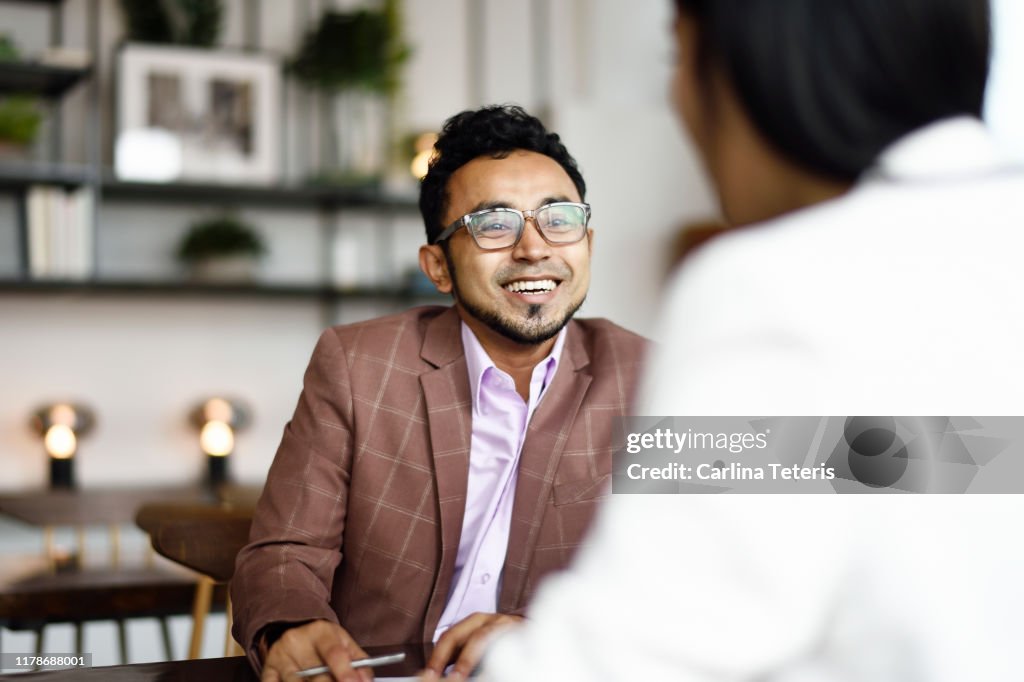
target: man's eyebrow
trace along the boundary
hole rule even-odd
[[[490,201],[482,201],[472,208],[469,212],[471,213],[498,208],[513,208],[510,202],[499,200],[492,200]]]
[[[471,213],[498,208],[517,208],[512,202],[501,200],[493,200],[489,201],[482,201],[469,211]],[[531,207],[534,209],[550,203],[563,202],[572,202],[573,200],[565,195],[554,195],[544,198],[537,206]]]
[[[552,203],[563,202],[573,202],[572,199],[565,195],[557,195],[553,196],[550,196],[542,200],[538,207],[541,206]]]

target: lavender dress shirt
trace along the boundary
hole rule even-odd
[[[445,630],[474,612],[495,613],[497,608],[497,599],[507,547],[514,500],[518,461],[530,419],[555,375],[565,338],[566,329],[560,331],[549,355],[532,369],[528,403],[517,393],[512,377],[496,367],[469,327],[462,322],[461,335],[467,363],[472,400],[471,444],[465,513],[452,583],[447,602],[434,635],[435,642]]]

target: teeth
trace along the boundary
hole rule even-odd
[[[508,291],[515,292],[523,292],[540,293],[552,291],[556,287],[556,283],[552,280],[540,280],[536,281],[514,281],[504,286]]]

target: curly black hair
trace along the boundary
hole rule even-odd
[[[421,182],[419,206],[424,223],[428,243],[432,244],[445,227],[442,222],[449,200],[447,185],[451,175],[468,162],[483,156],[500,159],[517,150],[536,152],[552,158],[564,169],[578,190],[581,200],[585,199],[585,183],[574,158],[570,155],[557,134],[548,131],[540,121],[517,105],[493,105],[456,114],[447,120],[436,143],[428,172]]]

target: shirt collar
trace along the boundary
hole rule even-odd
[[[1010,163],[1000,152],[993,138],[983,123],[975,117],[961,116],[936,121],[904,136],[883,150],[867,177],[887,180],[908,181],[955,179],[998,172],[1010,168]]]
[[[484,373],[489,369],[500,371],[493,362],[471,329],[462,320],[461,325],[461,334],[462,342],[465,353],[474,412],[478,410],[480,402],[480,391]],[[550,353],[534,368],[534,377],[539,367],[544,367],[544,378],[541,387],[541,394],[551,382],[555,374],[565,341],[567,326],[561,329],[556,337]]]

